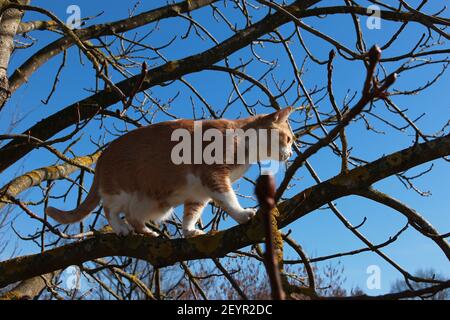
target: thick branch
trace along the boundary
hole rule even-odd
[[[125,237],[119,237],[111,233],[101,234],[89,239],[59,247],[42,253],[15,258],[0,263],[0,287],[25,279],[95,259],[108,256],[128,256],[148,261],[157,267],[163,267],[182,261],[218,257],[223,257],[228,253],[252,244],[261,242],[265,234],[259,215],[249,223],[233,227],[224,231],[188,239],[177,239],[171,240],[133,235]],[[303,216],[338,198],[355,193],[382,179],[421,164],[450,154],[450,134],[428,142],[422,143],[384,157],[366,165],[354,169],[307,189],[277,206],[280,213],[278,220],[280,227],[284,227]]]
[[[24,174],[14,179],[0,189],[0,209],[7,203],[11,197],[15,197],[22,192],[30,188],[38,185],[45,181],[50,181],[62,179],[68,176],[74,172],[80,169],[79,167],[68,163],[63,164],[39,168]],[[84,166],[90,166],[96,162],[101,152],[96,152],[94,154],[82,157],[73,158],[72,161]]]
[[[12,9],[13,8],[4,11],[0,18],[0,111],[11,93],[7,72],[10,60],[14,47],[14,38],[23,15],[22,10]],[[25,4],[29,3],[29,0],[22,0],[18,3]],[[4,4],[0,8],[3,8]]]
[[[47,285],[54,278],[56,272],[51,273],[40,276],[38,276],[22,281],[15,287],[13,289],[2,295],[0,295],[0,300],[28,300],[33,299],[41,293],[45,289]]]
[[[83,41],[117,33],[122,33],[151,23],[157,21],[172,17],[176,17],[181,13],[192,11],[210,4],[218,0],[199,0],[197,1],[186,1],[166,6],[145,12],[138,15],[110,23],[94,25],[87,28],[74,31],[78,38]],[[14,72],[10,78],[10,82],[11,92],[13,92],[24,83],[28,81],[29,77],[41,66],[53,57],[66,50],[75,44],[74,38],[68,36],[64,36],[41,49],[30,58]]]
[[[298,194],[289,200],[279,205],[281,212],[282,225],[284,226],[327,203],[347,195],[356,194],[361,190],[367,188],[376,182],[400,172],[410,169],[419,165],[445,156],[450,153],[450,134],[421,144],[416,144],[411,147],[383,157],[366,165],[358,167],[346,173],[341,173],[335,177],[309,188]]]
[[[284,14],[276,13],[267,17],[245,29],[240,31],[217,46],[198,54],[176,61],[172,61],[148,71],[146,79],[140,89],[142,91],[159,84],[179,78],[184,75],[200,71],[206,67],[216,63],[240,49],[248,45],[258,38],[272,31],[290,20]],[[121,101],[121,97],[114,92],[104,90],[71,105],[43,120],[25,131],[24,134],[30,135],[44,141],[66,128],[78,122],[93,117],[98,111]],[[0,150],[0,173],[29,152],[34,148],[22,140],[14,139]],[[141,78],[140,74],[128,79],[124,80],[114,85],[127,96],[131,94]],[[289,6],[289,10],[300,11],[318,2],[318,0],[310,0],[306,1],[296,1],[293,5]]]

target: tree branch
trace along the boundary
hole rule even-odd
[[[0,209],[7,203],[9,203],[11,197],[15,197],[25,190],[38,185],[45,181],[50,181],[62,179],[68,176],[74,172],[80,169],[79,167],[68,163],[44,167],[26,173],[14,179],[0,189]],[[96,162],[101,152],[99,151],[91,155],[73,158],[72,161],[84,166],[90,166]]]
[[[264,236],[264,230],[260,215],[257,216],[247,224],[236,226],[226,230],[189,239],[175,239],[171,240],[134,235],[119,237],[111,233],[101,234],[89,239],[59,247],[42,253],[14,258],[0,263],[0,287],[22,280],[95,259],[108,256],[128,256],[148,261],[156,267],[164,267],[180,261],[219,257],[223,257],[228,253],[252,244],[261,242]],[[278,225],[282,228],[333,200],[352,194],[380,180],[399,172],[404,171],[421,164],[450,154],[450,134],[421,144],[416,144],[411,147],[383,157],[367,165],[361,166],[307,189],[278,205],[279,212]]]
[[[240,49],[248,45],[259,37],[272,31],[281,25],[289,21],[288,17],[280,13],[275,13],[242,30],[218,45],[201,53],[176,61],[171,61],[161,66],[148,70],[146,78],[139,91],[142,91],[159,84],[179,78],[183,75],[200,71],[206,67],[220,61]],[[109,90],[104,90],[75,103],[50,116],[28,129],[23,133],[44,141],[68,127],[83,120],[93,117],[99,110],[104,109],[120,101],[122,97]],[[0,150],[0,173],[35,148],[22,140],[14,139]],[[141,78],[139,74],[114,85],[128,98],[137,85]],[[318,2],[318,0],[309,0],[307,1],[297,1],[288,7],[292,10],[301,11]]]

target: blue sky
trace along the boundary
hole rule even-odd
[[[80,65],[78,51],[73,48],[68,51],[68,60],[56,93],[48,105],[41,103],[50,91],[54,75],[61,62],[62,55],[55,57],[36,72],[27,83],[16,92],[0,115],[0,128],[7,128],[13,119],[23,118],[12,131],[17,133],[72,103],[90,94],[83,89],[94,87],[93,69],[84,57],[84,66]],[[416,181],[419,188],[433,192],[430,197],[422,197],[411,190],[406,190],[395,176],[376,183],[376,188],[397,198],[417,210],[442,233],[450,231],[449,171],[447,162],[437,160],[431,172]],[[340,223],[330,210],[317,210],[286,228],[311,256],[320,256],[360,248],[364,245]],[[385,241],[407,223],[405,218],[396,212],[373,202],[354,196],[336,201],[337,206],[355,226],[368,217],[360,231],[375,244]],[[424,132],[430,134],[440,129],[449,120],[450,94],[448,89],[449,77],[446,73],[435,85],[418,95],[394,97],[394,101],[401,109],[408,109],[407,115],[412,119],[426,113],[417,124]],[[386,134],[376,134],[367,130],[362,122],[354,123],[347,129],[347,137],[352,148],[352,155],[371,161],[384,155],[410,146],[415,137],[410,127],[402,134],[369,116],[370,123]],[[408,271],[413,272],[420,268],[432,267],[446,276],[450,276],[448,261],[435,244],[410,227],[395,243],[382,250]],[[389,291],[391,282],[400,277],[399,273],[372,252],[342,259],[349,288],[357,285],[370,294],[379,294]],[[127,8],[123,1],[65,1],[40,0],[34,4],[48,8],[64,21],[67,16],[66,9],[69,4],[79,4],[83,17],[105,13],[88,24],[113,21],[127,16]],[[185,76],[215,109],[223,108],[231,88],[229,78],[224,74],[208,71]],[[335,60],[334,75],[334,91],[338,103],[342,102],[348,91],[360,90],[365,75],[361,63],[347,61],[338,55]],[[306,23],[337,39],[350,48],[354,48],[354,31],[350,17],[337,16],[324,19],[305,19]],[[171,111],[181,117],[192,118],[191,93],[179,81],[167,87],[151,88],[151,94],[163,101],[181,93],[171,106]],[[4,185],[19,173],[55,163],[55,157],[44,150],[36,150],[0,175],[0,185]],[[214,42],[191,35],[188,41],[177,37],[172,47],[161,52],[169,59],[177,59],[200,52],[212,46]],[[293,72],[287,57],[281,46],[266,43],[264,49],[256,47],[259,54],[267,60],[277,60],[279,65],[274,74],[278,80],[293,81]],[[168,19],[160,23],[159,28],[145,42],[156,47],[165,44],[175,35],[186,32],[188,23],[180,19]],[[440,71],[441,66],[434,65],[426,68],[419,68],[403,73],[394,86],[395,89],[410,89],[424,84]],[[322,150],[311,158],[310,162],[324,181],[340,172],[340,161],[328,150]],[[409,52],[426,29],[411,23],[395,44],[383,53],[384,57]],[[220,42],[233,34],[224,25],[211,20],[211,9],[205,8],[193,13],[193,17],[198,19]],[[383,21],[381,30],[370,30],[365,27],[365,19],[361,18],[367,48],[376,43],[384,44],[400,24]],[[308,88],[325,85],[327,68],[307,61],[302,79]],[[32,33],[39,41],[32,49],[14,52],[10,71],[21,64],[30,54],[59,36],[46,32]],[[96,122],[87,126],[81,141],[73,149],[78,154],[88,154],[96,149],[89,141],[89,136],[96,138],[100,133]],[[321,60],[325,60],[331,47],[323,41],[303,32],[304,39],[308,46]],[[378,265],[381,269],[382,284],[380,290],[367,290],[366,285],[366,268],[371,265]],[[286,195],[295,194],[314,183],[305,168],[301,168],[296,177],[301,180]],[[38,225],[30,222],[28,217],[19,214],[14,222],[15,228],[25,234],[34,232]],[[230,57],[230,65],[239,65],[239,59],[248,60],[251,56],[249,49],[242,49]],[[378,102],[375,111],[378,115],[387,117],[400,126],[406,125],[400,118],[387,114],[383,105]],[[244,116],[242,103],[238,100],[225,115],[229,118]],[[296,40],[290,45],[299,66],[306,54]],[[166,1],[143,1],[137,12],[144,11],[164,5]],[[29,242],[19,241],[20,254],[37,252],[38,248]],[[266,97],[256,88],[245,97],[250,103],[260,99],[267,103]],[[267,66],[255,64],[246,71],[256,78],[267,70]],[[65,203],[56,201],[52,204],[68,209],[74,207],[76,194],[72,192]],[[223,11],[241,27],[246,22],[229,7]],[[436,12],[446,1],[433,1],[426,5],[427,12]],[[23,195],[25,199],[37,199],[41,192],[37,188]],[[252,194],[249,183],[237,183],[241,193]],[[285,35],[293,31],[293,24],[288,24],[279,29]],[[326,99],[318,104],[321,110],[330,111],[331,107]],[[429,167],[428,163],[409,171],[410,176]],[[54,190],[62,192],[67,184],[59,182]],[[27,14],[25,20],[44,18],[36,14]],[[397,64],[384,64],[388,72],[394,70]],[[303,114],[294,114],[293,120],[303,121]],[[257,106],[258,113],[268,112],[267,108]],[[286,250],[287,258],[296,258],[293,252]],[[156,121],[168,120],[166,116],[159,114]],[[243,204],[254,205],[250,200],[240,199]],[[324,5],[336,5],[335,1],[323,1]],[[255,177],[257,170],[252,169],[248,177]],[[121,76],[114,74],[113,81],[122,80]],[[256,14],[253,21],[257,21],[264,15]],[[222,227],[234,225],[229,219]],[[148,25],[138,31],[143,32],[150,30]],[[35,207],[34,211],[42,214],[41,207]],[[205,211],[204,221],[212,216]],[[278,182],[283,177],[281,172],[277,177]],[[288,100],[295,96],[288,92]],[[411,6],[419,1],[410,1]],[[200,102],[194,97],[197,107]],[[70,128],[60,134],[70,132]],[[274,85],[269,87],[275,92]],[[247,83],[240,88],[247,88]],[[58,146],[63,149],[65,144]]]

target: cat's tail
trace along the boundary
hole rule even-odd
[[[78,222],[84,219],[91,212],[92,212],[100,201],[100,196],[98,191],[99,187],[99,183],[97,175],[94,175],[93,183],[86,198],[76,209],[68,211],[64,211],[53,207],[47,207],[45,211],[47,215],[51,217],[58,222],[64,224],[68,224]]]

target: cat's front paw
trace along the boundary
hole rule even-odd
[[[183,230],[183,234],[185,238],[190,238],[202,235],[206,234],[205,233],[204,231],[197,229],[193,229],[189,230]]]
[[[242,211],[235,215],[235,219],[238,223],[243,224],[247,222],[252,218],[254,217],[257,211],[257,209],[253,208],[245,208],[247,209],[243,209]]]

